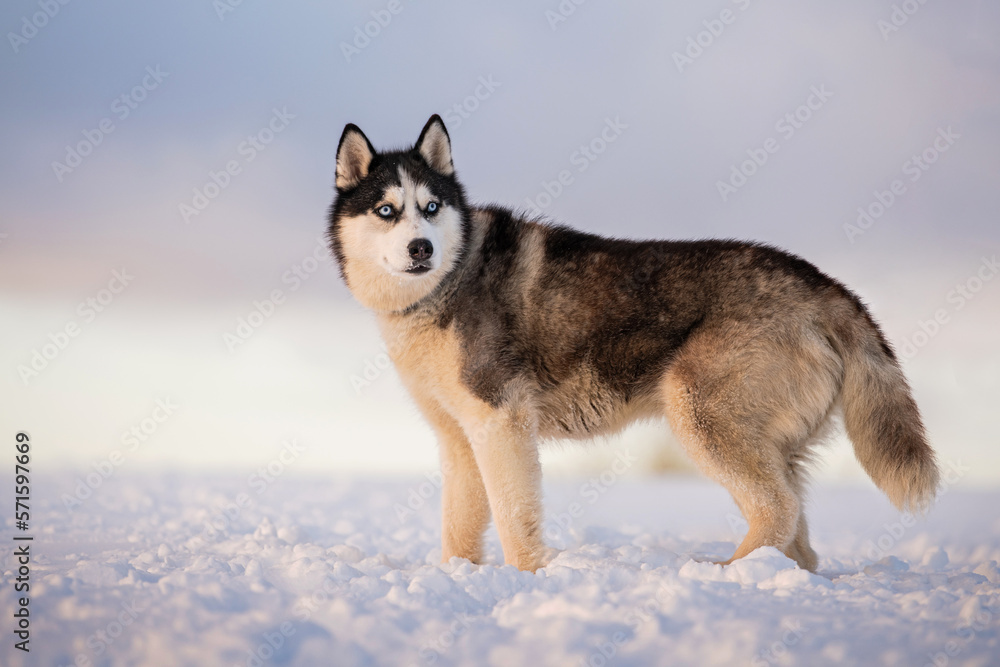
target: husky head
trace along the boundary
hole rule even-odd
[[[346,126],[339,143],[336,165],[336,196],[330,214],[329,239],[345,282],[360,303],[379,312],[396,312],[406,309],[430,294],[453,269],[461,256],[468,233],[468,212],[464,192],[455,175],[449,137],[440,116],[434,115],[429,119],[412,149],[378,153],[359,128],[351,123]]]

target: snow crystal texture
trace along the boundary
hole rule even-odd
[[[927,518],[904,522],[873,489],[817,489],[811,504],[813,540],[820,557],[819,573],[804,572],[778,551],[766,547],[725,569],[710,562],[730,556],[746,528],[724,491],[708,483],[682,479],[621,480],[610,486],[560,480],[546,484],[546,536],[555,558],[534,575],[503,565],[495,531],[487,534],[487,565],[458,560],[440,565],[439,493],[433,476],[402,481],[330,480],[287,475],[266,485],[248,484],[246,477],[148,475],[108,481],[71,509],[62,495],[75,486],[72,478],[39,482],[32,516],[36,530],[31,596],[32,636],[30,657],[15,650],[7,628],[0,653],[3,665],[622,665],[1000,665],[1000,521],[998,492],[949,491]],[[4,572],[0,598],[7,627],[15,604],[13,550],[6,539],[0,548]]]

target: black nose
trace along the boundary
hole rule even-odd
[[[408,245],[408,253],[412,260],[419,261],[423,261],[429,259],[433,253],[433,247],[430,241],[425,238],[419,238],[411,241]]]

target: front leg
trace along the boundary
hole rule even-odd
[[[498,411],[470,433],[471,444],[486,490],[503,549],[505,562],[522,570],[533,571],[544,565],[545,549],[542,534],[541,471],[537,446],[532,433],[517,416]]]
[[[454,555],[479,564],[482,554],[482,537],[490,518],[490,509],[485,488],[469,441],[458,422],[429,400],[419,401],[421,409],[433,427],[439,441],[441,468],[443,477],[442,500],[442,562],[448,562]]]

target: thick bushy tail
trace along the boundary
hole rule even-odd
[[[840,322],[839,350],[844,362],[844,377],[841,397],[847,434],[853,443],[855,455],[866,472],[897,508],[917,512],[926,510],[935,497],[939,475],[934,453],[927,441],[921,418],[907,382],[895,356],[875,324],[867,316],[863,322],[853,318]]]

